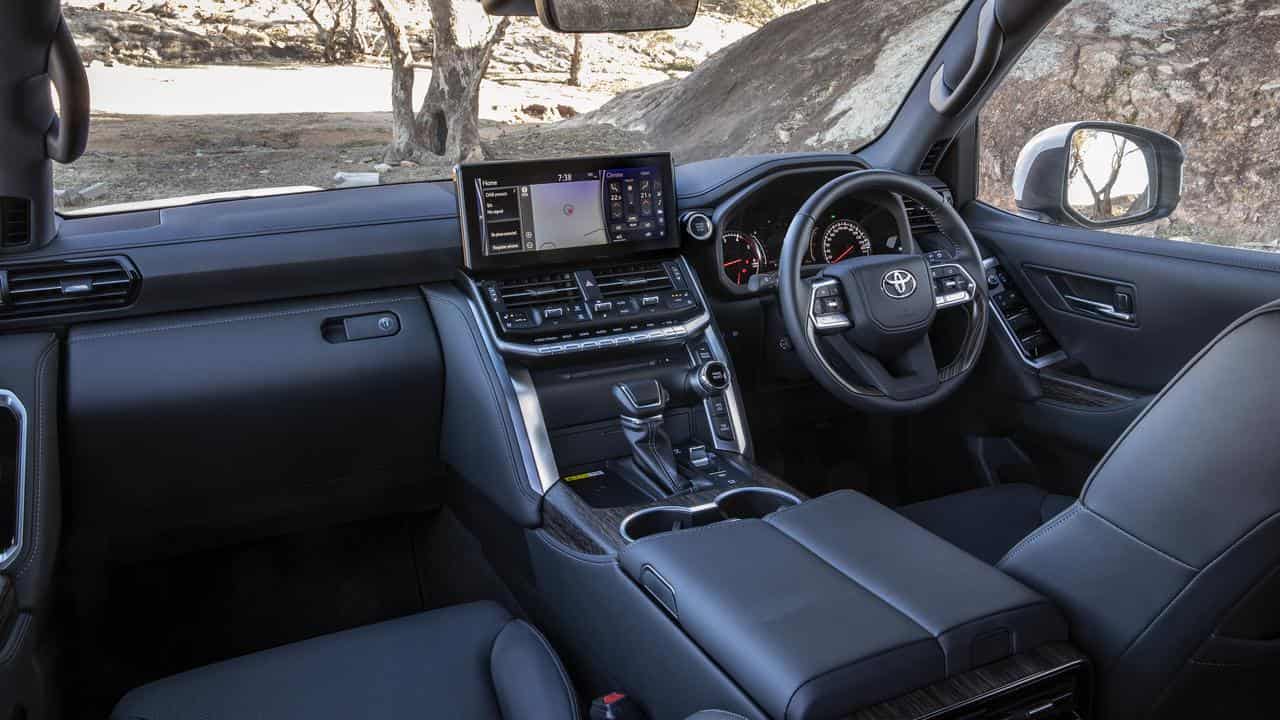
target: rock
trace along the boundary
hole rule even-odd
[[[348,188],[366,186],[374,186],[380,184],[380,177],[378,173],[374,172],[370,173],[364,172],[339,172],[334,175],[335,188]]]
[[[521,107],[520,109],[522,113],[528,116],[541,119],[546,117],[549,110],[547,106],[541,104],[533,103]]]
[[[402,160],[399,164],[400,167],[410,169],[419,167],[418,163],[408,160]]]
[[[377,174],[381,174],[389,172],[391,170],[391,166],[385,162],[383,163],[378,163],[373,165],[373,169]]]
[[[76,207],[93,201],[106,195],[108,191],[108,182],[97,182],[83,188],[66,190],[55,190],[55,198],[59,200],[61,205],[67,207]]]
[[[565,118],[566,119],[575,117],[580,114],[574,107],[563,104],[557,104],[556,109],[561,118]]]

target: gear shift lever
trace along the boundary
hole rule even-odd
[[[686,491],[692,488],[691,482],[679,475],[670,439],[663,428],[663,411],[669,399],[667,391],[657,379],[649,379],[629,382],[619,382],[613,386],[613,394],[621,409],[620,422],[631,448],[633,459],[638,468],[661,487],[673,494]]]

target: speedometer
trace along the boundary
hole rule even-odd
[[[754,234],[735,231],[727,231],[722,236],[722,264],[724,273],[728,279],[738,285],[746,285],[752,276],[756,275],[765,261],[765,254],[762,245]]]
[[[872,250],[870,237],[861,225],[851,220],[841,219],[834,222],[824,230],[821,239],[821,247],[822,259],[828,263],[835,263],[851,257],[866,256],[870,255]]]

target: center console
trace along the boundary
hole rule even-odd
[[[528,545],[517,551],[506,537],[494,554],[512,556],[552,626],[643,696],[653,717],[682,716],[702,707],[723,707],[753,718],[904,717],[988,717],[974,709],[1005,707],[1007,717],[1068,718],[1087,704],[1087,662],[1069,646],[1059,612],[1037,594],[863,496],[844,491],[812,500],[752,463],[751,441],[732,364],[694,271],[682,256],[670,157],[651,154],[569,160],[465,165],[455,169],[466,266],[454,288],[424,288],[441,333],[473,340],[444,346],[448,382],[442,451],[447,461],[521,532]]]

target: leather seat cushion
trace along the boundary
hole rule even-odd
[[[954,494],[897,508],[900,513],[930,531],[984,561],[995,564],[1016,544],[1032,531],[1071,505],[1076,500],[1070,497],[1050,494],[1035,486],[1027,484],[1003,484]]]
[[[459,719],[528,718],[539,720],[568,720],[578,717],[576,698],[562,665],[541,634],[494,603],[483,602],[450,607],[295,643],[186,672],[133,690],[121,700],[112,715],[113,720],[207,720],[263,718],[278,720],[376,717],[380,719],[442,717]]]

